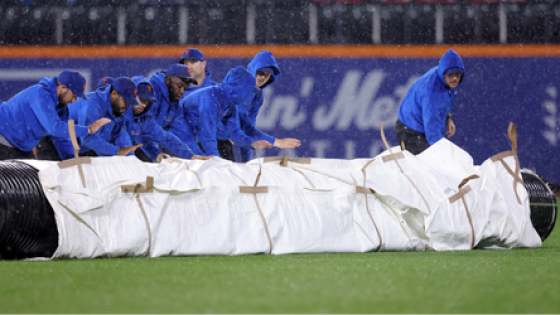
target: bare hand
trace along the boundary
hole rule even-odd
[[[134,151],[138,148],[142,146],[144,144],[140,144],[132,146],[124,147],[119,148],[117,155],[122,156],[124,156]]]
[[[260,141],[256,141],[252,142],[251,147],[256,150],[266,148],[271,148],[272,146],[270,143],[265,140],[258,140]]]
[[[455,134],[456,128],[453,122],[451,117],[449,116],[446,121],[446,124],[448,128],[447,134],[448,138],[450,138]]]
[[[214,155],[207,156],[193,155],[191,158],[191,160],[208,160],[214,157]]]
[[[90,133],[94,133],[98,131],[101,127],[111,122],[111,120],[107,118],[101,118],[93,122],[89,127]]]
[[[300,140],[291,138],[287,138],[283,139],[276,139],[273,146],[284,149],[285,148],[292,148],[299,147],[301,144]]]

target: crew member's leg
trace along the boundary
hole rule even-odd
[[[399,120],[397,120],[395,127],[395,131],[398,144],[404,143],[405,149],[415,155],[416,155],[422,152],[430,146],[426,139],[426,137],[423,133],[410,129]]]

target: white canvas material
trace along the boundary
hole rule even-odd
[[[203,161],[167,159],[160,164],[144,163],[133,157],[113,157],[72,160],[62,167],[53,162],[35,162],[44,191],[54,210],[59,233],[59,247],[52,258],[83,258],[133,256],[236,255],[256,253],[275,254],[323,252],[341,252],[455,250],[467,250],[474,248],[541,247],[541,239],[532,226],[527,192],[522,183],[514,183],[513,177],[500,161],[487,160],[477,168],[467,153],[447,140],[443,139],[418,156],[394,148],[372,159],[339,160],[325,159],[270,161],[266,159],[253,160],[246,164],[233,163],[219,158]],[[514,155],[502,159],[513,170],[517,169]],[[461,181],[472,176],[460,189]]]

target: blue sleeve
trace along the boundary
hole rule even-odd
[[[115,145],[121,148],[125,147],[132,146],[132,141],[130,137],[129,130],[126,129],[127,123],[123,124],[119,133],[119,134],[115,140]],[[127,156],[130,156],[135,155],[134,151],[127,153]]]
[[[253,141],[260,140],[265,140],[274,145],[276,138],[269,135],[263,132],[256,128],[251,116],[240,115],[239,119],[240,129],[243,130],[246,135],[255,140]],[[256,120],[256,115],[255,118]]]
[[[98,132],[81,137],[80,139],[83,145],[95,151],[98,155],[103,156],[113,156],[118,154],[119,147],[110,143],[99,135],[105,128],[112,128],[116,122],[112,121],[99,129]],[[98,106],[92,106],[91,103],[88,107],[87,112],[85,119],[86,123],[97,120],[104,117],[101,110]]]
[[[60,120],[55,107],[56,106],[48,96],[44,95],[40,95],[30,102],[30,107],[43,128],[47,131],[49,135],[57,137],[69,137],[68,123]],[[80,125],[75,125],[76,136],[83,136],[88,134],[88,128]],[[45,104],[49,104],[46,107]]]
[[[53,136],[52,139],[53,139],[53,143],[57,150],[61,159],[64,160],[70,159],[74,158],[74,148],[70,139],[70,138],[57,137]]]
[[[445,127],[444,106],[443,101],[434,94],[430,94],[422,98],[422,115],[424,126],[425,135],[428,142],[431,145],[435,144],[438,141],[443,138],[443,132]]]
[[[159,144],[178,156],[186,159],[190,159],[193,155],[193,152],[187,145],[180,141],[178,137],[171,133],[164,130],[153,120],[147,121],[144,138],[149,139],[153,143]],[[148,155],[155,160],[155,158],[159,153],[155,154],[154,152]]]
[[[143,146],[139,148],[140,150],[144,151],[149,158],[153,161],[156,161],[158,155],[163,152],[159,149],[159,145],[155,142],[147,138],[141,137],[143,138],[142,142]]]

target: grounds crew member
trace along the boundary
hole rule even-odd
[[[281,72],[277,63],[272,53],[262,49],[252,60],[246,69],[256,77],[256,87],[253,91],[250,101],[242,104],[238,105],[241,129],[249,134],[252,130],[258,130],[256,127],[256,119],[263,102],[262,90],[270,85],[279,77]],[[238,152],[238,162],[245,162],[250,160],[252,151],[250,148],[245,148],[235,145],[233,150]],[[266,140],[271,143],[275,143],[276,139],[268,134]],[[297,142],[299,147],[299,141],[294,139],[290,139]]]
[[[419,154],[442,138],[446,125],[448,129],[447,136],[452,137],[455,132],[455,127],[450,114],[455,98],[456,89],[463,80],[465,72],[462,58],[450,48],[441,58],[438,66],[434,67],[417,80],[410,88],[402,102],[398,112],[398,118],[395,129],[398,144],[404,143],[405,149],[414,154]]]
[[[9,100],[0,104],[0,160],[13,159],[34,159],[33,149],[40,141],[43,136],[51,135],[61,137],[69,137],[68,122],[59,120],[57,107],[64,107],[71,103],[76,101],[78,97],[85,98],[84,91],[86,84],[86,80],[79,72],[72,70],[63,70],[58,77],[40,79],[39,83],[28,88],[19,93]],[[75,125],[76,136],[83,136],[95,133],[101,127],[110,122],[106,119],[91,120],[88,124]]]
[[[219,155],[216,139],[225,140],[229,139],[240,146],[258,149],[273,146],[264,139],[266,135],[253,130],[249,133],[259,136],[249,136],[240,129],[237,105],[248,101],[255,86],[255,77],[244,68],[240,66],[229,71],[221,84],[196,91],[181,101],[181,105],[185,111],[185,118],[191,136],[186,143],[195,151],[195,146],[199,141],[205,153],[199,150],[198,154],[211,155]],[[274,145],[280,147],[293,144],[289,141],[277,140]],[[300,145],[298,140],[295,146]]]
[[[178,62],[187,66],[189,70],[191,77],[198,83],[191,83],[185,91],[183,95],[183,98],[187,96],[191,93],[201,88],[210,87],[218,84],[212,80],[212,73],[206,68],[207,64],[203,54],[197,49],[193,48],[189,48],[183,52],[182,59]]]
[[[140,159],[147,162],[152,162],[156,161],[158,155],[162,153],[159,146],[162,146],[177,156],[186,159],[198,159],[205,160],[211,158],[193,154],[192,150],[171,133],[164,130],[156,122],[153,116],[151,116],[150,110],[155,100],[154,95],[154,91],[148,80],[142,76],[136,76],[131,79],[136,84],[137,90],[137,104],[133,106],[132,111],[127,111],[130,121],[130,134],[133,145],[144,144],[139,150],[136,150],[136,156]]]
[[[183,110],[179,105],[179,101],[190,84],[198,83],[190,76],[188,67],[182,64],[173,64],[165,71],[157,72],[152,75],[149,80],[151,86],[153,87],[155,100],[150,110],[157,123],[166,131],[173,133],[183,142],[187,134],[187,127],[183,119]]]
[[[86,115],[80,118],[86,122],[104,117],[111,119],[110,123],[102,127],[98,133],[80,137],[81,143],[81,151],[86,156],[103,156],[126,155],[132,155],[141,144],[133,146],[127,129],[125,112],[132,106],[137,103],[136,96],[137,92],[136,85],[132,82],[130,78],[120,77],[114,80],[112,86],[102,87],[91,93],[88,93],[88,103]]]
[[[66,137],[44,136],[36,147],[37,151],[37,158],[40,160],[49,160],[60,161],[74,158],[74,148],[69,136]],[[76,101],[64,107],[57,106],[58,117],[62,121],[67,121],[71,119],[78,123],[79,121],[83,121],[87,111],[88,101],[78,97]],[[96,89],[109,86],[115,81],[112,77],[104,77],[98,81]],[[80,138],[78,138],[78,144],[81,143]]]

